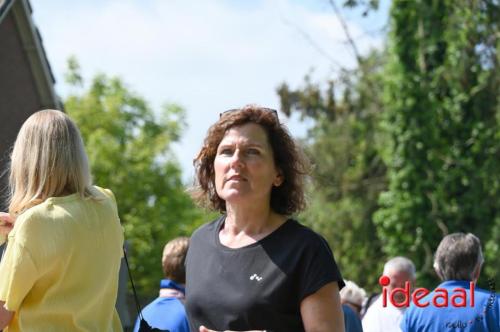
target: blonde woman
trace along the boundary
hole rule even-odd
[[[23,125],[16,140],[11,157],[9,212],[0,215],[1,222],[0,233],[8,236],[6,251],[0,265],[0,330],[7,327],[6,331],[121,331],[121,326],[114,306],[117,293],[119,265],[122,254],[123,235],[113,195],[110,191],[92,186],[87,159],[79,132],[75,124],[62,112],[53,110],[43,110],[31,115]]]

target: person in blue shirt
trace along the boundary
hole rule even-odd
[[[344,315],[345,332],[363,332],[362,324],[357,312],[354,311],[350,306],[346,304],[342,304],[342,307]]]
[[[360,287],[352,281],[348,280],[344,280],[345,282],[345,286],[340,292],[342,307],[344,315],[345,332],[363,332],[362,324],[360,317],[360,312],[363,302],[366,298],[366,294],[365,290]]]
[[[455,233],[444,237],[439,245],[435,254],[434,267],[437,274],[443,282],[432,292],[425,296],[426,289],[420,289],[420,296],[416,297],[418,289],[414,291],[410,308],[405,312],[401,325],[402,332],[441,332],[445,331],[476,332],[500,332],[500,315],[499,296],[495,292],[494,284],[492,282],[488,291],[474,286],[479,277],[483,261],[483,257],[480,240],[473,234]]]
[[[165,246],[163,251],[162,262],[163,271],[165,278],[161,280],[160,285],[159,297],[145,307],[141,312],[144,319],[151,327],[164,331],[177,332],[189,332],[189,327],[184,306],[185,290],[184,286],[185,282],[185,260],[190,240],[186,237],[178,237],[168,242]],[[138,317],[135,325],[134,332],[139,332],[140,318]]]

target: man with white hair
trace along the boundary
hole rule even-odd
[[[454,233],[444,237],[439,245],[435,254],[434,267],[437,274],[443,282],[431,293],[419,298],[415,303],[415,299],[405,314],[401,326],[403,332],[431,332],[450,331],[473,332],[500,332],[500,309],[499,298],[495,291],[494,282],[490,282],[490,290],[486,290],[476,287],[475,283],[479,277],[483,259],[480,240],[474,234]]]
[[[362,321],[363,332],[401,332],[400,325],[406,307],[396,307],[391,301],[386,298],[391,296],[387,295],[387,297],[381,296],[369,307]],[[389,295],[396,288],[404,289],[407,281],[411,286],[415,281],[415,267],[411,260],[405,257],[399,256],[391,259],[384,264],[383,277],[387,281],[386,290]],[[402,292],[394,292],[394,300],[399,304],[405,300],[405,294]]]

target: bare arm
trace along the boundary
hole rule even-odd
[[[6,310],[4,307],[5,302],[1,301],[0,302],[0,330],[1,330],[8,326],[12,319],[14,315],[14,312]]]
[[[9,214],[4,212],[0,212],[0,244],[1,244],[6,241],[5,240],[12,229],[13,225],[13,218],[11,218]]]
[[[12,229],[14,220],[10,216],[9,214],[4,212],[0,212],[0,244],[3,242]],[[4,308],[5,301],[0,301],[0,331],[9,325],[15,313]]]
[[[332,282],[327,284],[314,293],[303,299],[300,306],[301,314],[304,326],[306,332],[344,332],[344,322],[340,299],[338,284],[337,282]]]

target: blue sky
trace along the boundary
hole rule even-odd
[[[31,0],[35,22],[40,30],[51,66],[57,81],[56,90],[63,98],[69,91],[63,80],[67,58],[73,54],[79,60],[84,78],[89,79],[98,72],[121,77],[131,89],[149,101],[157,111],[164,102],[179,104],[187,110],[188,127],[181,141],[173,148],[183,170],[183,178],[189,182],[193,172],[191,163],[210,124],[216,121],[221,111],[251,103],[277,108],[280,102],[274,90],[280,83],[286,82],[293,88],[301,85],[304,75],[312,71],[313,80],[323,81],[334,76],[339,64],[352,67],[355,61],[344,34],[328,0],[258,0],[254,1],[216,0],[193,1],[183,0],[107,0],[95,1]],[[343,15],[360,50],[365,53],[371,48],[382,47],[384,35],[380,30],[386,24],[389,1],[382,1],[380,11],[363,19],[358,11],[343,10]],[[293,136],[302,137],[308,125],[292,119],[286,121]]]

